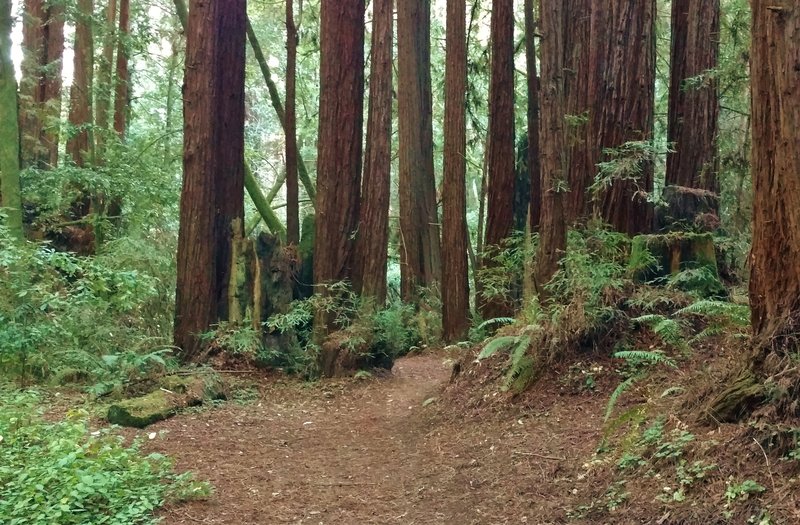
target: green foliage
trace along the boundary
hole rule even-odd
[[[647,198],[651,197],[639,185],[644,166],[655,162],[669,151],[654,140],[652,141],[635,141],[627,142],[616,148],[609,148],[603,151],[606,160],[598,164],[599,171],[594,182],[587,190],[597,196],[617,182],[631,182],[637,188],[636,192]]]
[[[604,419],[608,421],[620,397],[634,385],[638,381],[646,375],[646,369],[655,365],[663,365],[675,368],[676,366],[675,362],[661,352],[657,351],[627,350],[622,350],[615,353],[614,357],[620,359],[624,359],[629,370],[631,370],[628,377],[618,385],[612,393],[607,404]]]
[[[122,438],[108,429],[90,432],[87,417],[79,413],[72,414],[66,421],[55,423],[44,422],[35,412],[36,398],[28,393],[2,397],[3,409],[0,414],[0,514],[7,525],[94,524],[124,525],[157,523],[152,513],[167,500],[207,497],[211,491],[208,484],[195,482],[189,474],[176,475],[168,458],[158,454],[142,456],[140,441],[126,447]]]
[[[153,242],[135,252],[132,239],[110,243],[100,255],[80,258],[36,243],[9,243],[4,230],[0,229],[0,278],[5,284],[0,290],[0,364],[5,375],[18,379],[21,384],[46,379],[65,370],[80,370],[88,379],[106,380],[113,376],[130,379],[132,368],[144,369],[136,363],[136,355],[148,356],[149,365],[164,366],[152,358],[155,354],[163,360],[172,324],[173,259]]]
[[[743,305],[730,302],[709,300],[702,300],[693,303],[677,311],[676,314],[688,317],[695,317],[705,319],[709,325],[695,337],[698,339],[725,333],[732,335],[744,335],[748,333],[750,325],[750,309],[748,305]]]
[[[500,351],[510,350],[510,356],[502,388],[505,391],[521,392],[527,387],[534,375],[534,360],[528,353],[532,340],[532,333],[536,331],[536,327],[530,326],[525,330],[529,332],[513,336],[502,336],[489,340],[477,357],[477,361],[488,359]]]
[[[751,479],[747,479],[740,483],[732,483],[729,479],[725,495],[726,500],[730,503],[739,500],[747,499],[751,495],[762,493],[766,491],[765,487]]]

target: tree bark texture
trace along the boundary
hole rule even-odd
[[[525,42],[527,73],[527,122],[528,133],[527,166],[531,189],[529,216],[531,231],[538,231],[539,226],[542,196],[541,191],[540,136],[539,124],[540,118],[540,86],[537,65],[535,34],[536,29],[534,7],[534,0],[525,0],[524,7]]]
[[[536,273],[536,283],[541,301],[546,300],[545,286],[551,281],[566,250],[566,226],[564,218],[564,180],[567,176],[568,164],[565,135],[565,75],[569,74],[564,65],[567,59],[564,38],[567,28],[566,10],[561,0],[541,0],[541,20],[543,37],[541,43],[542,60],[541,129],[542,207]]]
[[[488,149],[487,156],[488,170],[487,215],[483,267],[490,268],[496,264],[493,259],[503,243],[510,235],[512,231],[515,188],[515,150],[514,89],[514,9],[512,0],[493,0],[491,19],[491,73],[489,111]],[[512,307],[505,297],[488,298],[481,297],[480,310],[485,319],[511,315]]]
[[[792,0],[771,1],[752,0],[753,20],[753,47],[751,56],[753,133],[752,168],[754,191],[754,212],[750,291],[753,327],[756,337],[780,332],[781,326],[790,319],[800,320],[800,177],[800,66],[800,7]]]
[[[296,106],[297,42],[298,36],[294,20],[293,0],[286,0],[286,37],[287,41],[286,86],[285,144],[287,203],[287,239],[289,244],[299,245],[300,237],[298,166],[297,153],[297,131]]]
[[[23,28],[23,49],[22,76],[20,84],[20,103],[19,107],[22,151],[22,166],[53,167],[58,164],[58,148],[61,113],[62,64],[64,48],[64,5],[57,2],[50,4],[42,0],[26,0],[24,5]]]
[[[81,167],[91,165],[94,159],[93,133],[91,129],[93,121],[93,98],[92,94],[93,86],[94,51],[92,26],[93,0],[78,0],[78,7],[75,24],[74,65],[74,75],[70,93],[69,123],[72,129],[67,142],[66,151],[76,165]]]
[[[417,302],[419,288],[431,286],[440,281],[441,269],[441,254],[434,173],[433,150],[431,73],[430,50],[430,0],[404,0],[398,3],[398,57],[399,175],[401,294],[404,301]]]
[[[565,132],[568,155],[568,171],[567,180],[570,192],[565,196],[565,216],[568,223],[583,222],[591,215],[591,200],[587,194],[588,189],[593,183],[598,168],[593,164],[596,158],[593,154],[593,144],[590,138],[589,111],[590,98],[589,91],[590,65],[591,0],[575,0],[564,4],[565,16],[569,23],[569,30],[564,32],[565,74],[565,91],[564,95],[567,117]]]
[[[318,142],[316,229],[314,253],[314,281],[316,285],[325,285],[351,279],[356,233],[359,219],[362,154],[364,80],[364,28],[365,6],[364,0],[323,0],[321,6],[321,47],[319,135]],[[327,321],[318,319],[317,330],[326,334],[334,328]]]
[[[391,163],[392,103],[392,78],[394,0],[374,0],[373,7],[369,103],[365,158],[362,187],[362,199],[357,238],[357,256],[353,278],[355,291],[365,297],[371,298],[376,306],[381,307],[385,304],[387,289],[387,272]]]
[[[115,87],[113,83],[114,61],[114,55],[116,39],[117,9],[117,0],[108,0],[106,7],[106,23],[103,29],[103,41],[102,54],[97,68],[96,91],[95,123],[96,159],[99,164],[104,161],[109,132],[110,115]]]
[[[124,139],[127,129],[128,113],[129,115],[131,93],[130,88],[129,59],[130,17],[130,0],[120,0],[119,11],[118,42],[117,46],[114,109],[114,129],[119,139]]]
[[[589,165],[594,166],[609,159],[603,150],[617,148],[630,141],[647,141],[652,139],[655,84],[655,0],[593,0],[591,16],[590,105],[590,150],[594,158]],[[642,162],[637,181],[616,179],[611,186],[596,196],[594,204],[595,214],[618,231],[631,235],[650,231],[652,222],[652,210],[646,198],[653,188],[653,167],[651,162]]]
[[[23,237],[21,196],[20,189],[20,143],[17,86],[14,65],[12,59],[12,43],[11,38],[12,28],[11,1],[0,3],[0,206],[7,217],[5,224],[12,235],[20,239]]]
[[[719,104],[717,79],[710,75],[698,85],[687,81],[717,67],[720,41],[720,0],[672,0],[672,14],[671,71],[668,122],[668,141],[673,144],[674,152],[668,154],[666,184],[719,192],[717,175],[719,163],[717,151]]]
[[[447,7],[445,93],[444,170],[443,192],[442,255],[442,320],[444,341],[450,343],[465,340],[469,329],[469,287],[467,258],[468,240],[466,217],[466,101],[467,79],[466,22],[466,0],[448,0]]]
[[[800,89],[800,7],[795,0],[751,0],[752,16],[751,80],[752,92],[752,116],[753,236],[751,258],[750,296],[753,348],[742,373],[712,402],[710,413],[719,421],[732,421],[751,416],[758,408],[761,417],[773,417],[783,425],[797,417],[800,394],[800,379],[793,356],[797,353],[800,325],[800,177]]]
[[[201,348],[198,336],[215,323],[227,319],[233,228],[242,228],[244,209],[244,125],[245,117],[244,92],[246,0],[195,0],[191,2],[187,31],[187,43],[184,94],[184,177],[181,197],[178,251],[175,334],[175,345],[181,349],[184,360],[197,359]]]

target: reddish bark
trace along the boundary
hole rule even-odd
[[[591,27],[590,112],[590,152],[594,157],[590,166],[609,159],[603,150],[617,148],[630,141],[646,141],[652,139],[655,84],[655,0],[592,0]],[[646,198],[653,188],[653,162],[641,162],[637,181],[616,179],[609,188],[600,192],[594,202],[595,214],[618,231],[632,235],[649,231],[652,224],[652,208]]]
[[[355,291],[374,300],[375,305],[380,307],[385,303],[387,291],[387,272],[391,162],[393,18],[393,0],[375,0],[373,6],[373,21],[371,53],[369,108],[361,207],[357,241],[357,262],[354,267],[353,283]]]
[[[98,72],[95,90],[97,94],[95,120],[95,128],[97,163],[104,161],[110,117],[112,98],[115,88],[112,81],[117,13],[117,0],[108,0],[106,8],[106,24],[104,30],[105,34],[103,41],[102,57],[98,66]]]
[[[513,223],[515,180],[514,78],[514,42],[513,38],[514,22],[513,0],[492,0],[491,43],[492,52],[487,163],[489,168],[486,231],[484,245],[484,267],[490,268],[494,265],[493,256],[510,235]],[[503,297],[486,298],[480,295],[480,308],[484,319],[511,315],[512,305]]]
[[[527,165],[531,188],[529,216],[531,231],[538,231],[539,226],[542,196],[541,191],[540,135],[539,125],[540,115],[540,85],[537,68],[535,36],[535,25],[533,0],[525,0],[524,10],[525,36],[527,75],[527,122],[528,134]]]
[[[78,9],[76,21],[74,53],[74,77],[70,92],[70,99],[69,122],[73,130],[67,141],[66,152],[77,166],[91,165],[93,161],[92,114],[93,99],[92,95],[93,83],[94,51],[92,26],[93,0],[78,0]]]
[[[565,97],[564,92],[566,55],[564,41],[566,29],[566,11],[561,0],[542,0],[541,20],[543,37],[541,42],[542,60],[541,126],[542,210],[536,272],[536,282],[540,300],[546,300],[544,286],[549,283],[558,269],[558,265],[566,249],[566,227],[564,217],[564,201],[563,182],[567,174],[568,165],[565,144]]]
[[[23,47],[22,78],[20,84],[20,119],[22,146],[22,166],[55,167],[58,163],[59,126],[61,115],[62,63],[64,48],[64,6],[58,2],[47,6],[43,0],[26,0],[23,22]]]
[[[565,216],[568,223],[585,221],[591,214],[591,200],[586,192],[594,181],[597,170],[590,137],[589,115],[590,93],[589,95],[590,58],[591,0],[575,0],[564,4],[565,18],[570,21],[569,30],[564,32],[565,88],[564,98],[567,118],[566,139],[568,170],[567,180],[570,192],[565,196]]]
[[[441,252],[436,201],[433,154],[431,73],[430,58],[430,0],[404,0],[398,4],[398,50],[399,178],[401,285],[401,297],[408,302],[417,302],[419,287],[431,286],[440,281],[441,271]]]
[[[466,99],[467,77],[466,22],[466,0],[447,0],[447,25],[446,46],[444,160],[442,246],[443,269],[442,274],[442,320],[444,341],[451,343],[465,339],[469,329],[469,288],[467,259],[468,237],[466,218]]]
[[[718,83],[715,77],[705,78],[700,86],[686,85],[687,79],[699,76],[718,65],[720,26],[720,0],[672,0],[672,13],[671,72],[668,123],[668,141],[673,144],[674,151],[667,156],[666,184],[719,192],[717,174],[719,165],[717,151],[719,103],[718,96]]]
[[[197,359],[202,348],[198,336],[228,315],[228,291],[231,268],[231,247],[233,228],[241,229],[244,212],[244,89],[246,0],[194,0],[191,5],[186,34],[187,42],[184,96],[184,175],[181,203],[178,249],[175,334],[175,346],[181,348],[183,360]]]
[[[350,279],[355,245],[354,241],[360,210],[360,191],[362,155],[364,77],[364,28],[365,0],[323,0],[321,6],[321,39],[320,102],[317,177],[316,229],[314,255],[314,280],[316,285],[324,285]],[[317,318],[317,332],[324,334],[334,329],[326,319]]]

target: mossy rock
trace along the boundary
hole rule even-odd
[[[206,401],[226,398],[224,384],[216,374],[206,374],[194,376],[167,376],[161,379],[160,388],[146,395],[121,401],[110,406],[107,415],[107,419],[109,423],[127,427],[144,428],[152,424],[172,417],[185,407],[202,405]]]
[[[632,240],[629,266],[636,281],[642,283],[671,283],[681,290],[699,293],[704,296],[716,296],[725,295],[725,288],[721,281],[717,265],[717,256],[713,236],[708,233],[676,232],[662,235],[639,235]]]

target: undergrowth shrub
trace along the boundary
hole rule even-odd
[[[115,377],[124,380],[130,379],[133,371],[129,366],[139,355],[164,357],[170,341],[174,280],[174,264],[169,252],[152,240],[139,245],[132,239],[110,242],[97,256],[81,257],[51,249],[46,243],[16,242],[0,226],[0,279],[4,283],[0,290],[0,371],[24,384],[56,377],[79,378],[86,381],[107,381]],[[159,359],[145,359],[136,372],[146,374],[153,371],[150,366],[163,367]]]
[[[168,501],[207,497],[211,490],[208,484],[195,481],[190,473],[175,475],[170,460],[161,454],[142,455],[140,441],[125,446],[123,438],[108,429],[90,432],[85,414],[72,413],[62,422],[50,423],[41,419],[36,409],[37,397],[29,393],[0,395],[3,408],[0,414],[0,515],[6,525],[96,524],[121,525],[158,523],[152,512]]]

